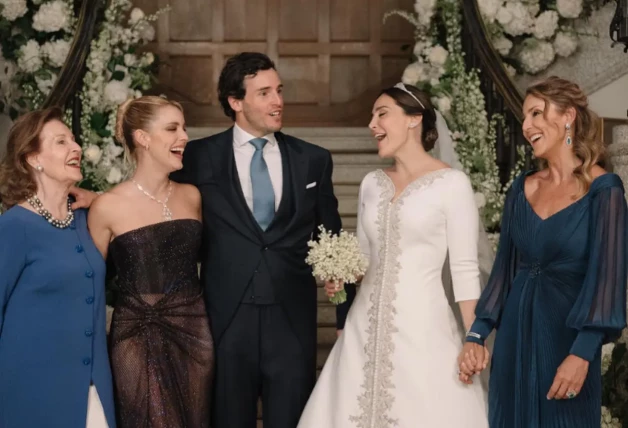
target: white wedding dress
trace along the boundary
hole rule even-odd
[[[348,315],[344,330],[335,344],[301,418],[298,428],[423,428],[487,428],[487,403],[480,381],[476,377],[473,385],[463,385],[457,377],[457,359],[463,339],[445,293],[442,280],[443,266],[448,254],[455,301],[476,300],[480,294],[478,259],[479,218],[473,192],[467,176],[456,169],[441,169],[415,179],[394,201],[395,189],[391,179],[381,169],[370,173],[364,178],[360,188],[357,231],[361,250],[370,260],[368,270]]]

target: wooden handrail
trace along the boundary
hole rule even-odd
[[[523,120],[522,108],[523,104],[523,98],[507,73],[500,56],[493,46],[481,15],[477,0],[461,0],[463,7],[463,15],[466,26],[473,41],[473,47],[475,52],[483,66],[481,71],[489,76],[494,84],[496,89],[503,98],[505,105],[517,119],[521,123]]]
[[[94,33],[98,16],[102,5],[102,0],[83,0],[81,6],[75,35],[66,60],[52,89],[43,104],[44,108],[54,106],[64,107],[76,92],[84,74],[86,61],[90,50],[90,46]]]

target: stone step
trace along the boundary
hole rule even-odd
[[[331,346],[335,343],[337,336],[335,321],[334,323],[324,324],[326,325],[319,324],[317,328],[317,340],[318,346]]]
[[[334,325],[336,324],[336,305],[331,303],[327,301],[328,302],[318,303],[317,320],[317,325],[321,326]]]

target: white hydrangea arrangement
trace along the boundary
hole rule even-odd
[[[601,427],[614,428],[621,428],[625,426],[628,421],[628,328],[623,330],[622,335],[615,343],[610,343],[603,346],[601,352],[601,366],[603,378],[602,404],[603,404],[602,410]]]
[[[394,10],[387,13],[384,20],[393,15],[399,15],[414,25],[416,42],[413,52],[414,62],[407,66],[401,79],[404,83],[413,85],[430,94],[433,104],[444,116],[452,133],[456,151],[462,168],[470,177],[475,193],[475,197],[486,228],[491,231],[499,228],[506,189],[500,184],[498,168],[496,162],[496,125],[500,118],[496,117],[490,122],[487,117],[484,97],[480,89],[480,80],[477,70],[466,70],[461,41],[461,12],[459,3],[455,0],[415,0],[415,11],[421,11],[423,16],[402,11]],[[445,39],[439,39],[437,28],[445,28]],[[430,21],[425,20],[425,16],[430,16]]]
[[[368,266],[368,259],[361,253],[358,240],[355,235],[343,230],[338,234],[333,234],[320,225],[317,240],[308,241],[309,250],[306,261],[312,268],[312,275],[323,281],[334,281],[338,283],[354,283],[365,273]],[[333,304],[340,304],[345,302],[347,297],[346,290],[342,289],[329,299]]]
[[[577,33],[575,27],[577,21],[588,18],[593,10],[605,2],[598,0],[476,0],[493,45],[509,66],[508,73],[536,74],[546,69],[559,57],[569,57],[577,51],[579,36],[592,34]]]
[[[97,26],[86,65],[87,70],[80,88],[82,141],[84,152],[84,171],[85,179],[81,186],[94,190],[104,190],[124,179],[123,148],[114,141],[115,114],[118,106],[130,97],[138,97],[151,86],[158,62],[151,52],[138,53],[138,48],[153,40],[156,34],[152,24],[165,9],[148,16],[138,8],[133,8],[131,0],[109,0],[104,13],[104,18]],[[7,112],[14,118],[23,112],[39,108],[52,89],[67,57],[76,31],[77,20],[74,14],[76,0],[0,0],[0,112]]]
[[[612,416],[610,410],[606,407],[602,405],[601,420],[601,428],[622,428],[622,425],[618,418]]]

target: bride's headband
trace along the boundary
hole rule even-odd
[[[420,106],[425,110],[427,110],[426,109],[422,102],[411,92],[407,89],[404,83],[400,82],[393,86],[405,92],[410,95],[413,99],[415,99]]]

